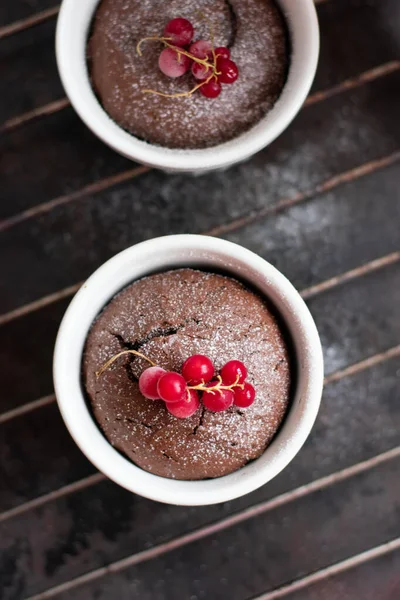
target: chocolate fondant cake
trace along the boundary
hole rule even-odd
[[[262,454],[274,436],[283,419],[289,403],[291,374],[287,344],[278,323],[266,301],[234,279],[222,275],[187,269],[180,269],[149,276],[133,283],[116,296],[103,310],[89,332],[83,358],[83,379],[94,415],[105,435],[112,445],[145,470],[164,477],[189,480],[218,477],[235,471]],[[191,417],[179,419],[170,414],[161,400],[148,400],[139,391],[138,378],[149,365],[140,357],[125,354],[100,376],[95,373],[112,357],[124,349],[138,350],[158,365],[169,371],[180,371],[185,360],[195,354],[206,354],[219,370],[228,360],[242,360],[247,366],[249,382],[256,388],[255,402],[244,410],[234,406],[222,412],[212,412],[201,405]]]
[[[276,102],[285,84],[289,62],[288,37],[284,20],[274,0],[130,0],[101,0],[94,18],[88,45],[89,68],[93,86],[105,110],[115,122],[134,135],[151,143],[172,148],[204,148],[228,141],[247,130],[263,118]],[[232,85],[226,85],[218,98],[211,100],[197,92],[189,97],[169,98],[143,92],[148,88],[171,94],[186,92],[194,87],[190,72],[178,78],[168,78],[158,69],[158,58],[162,47],[161,43],[146,43],[141,57],[137,53],[136,46],[142,38],[161,35],[167,22],[176,17],[189,18],[195,29],[195,39],[211,39],[210,26],[213,30],[215,46],[227,46],[230,50],[232,59],[239,68],[239,79]]]

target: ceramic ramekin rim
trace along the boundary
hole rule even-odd
[[[58,404],[65,423],[76,443],[91,462],[108,477],[126,489],[150,499],[166,503],[191,506],[212,504],[234,499],[252,491],[266,483],[275,476],[293,459],[304,443],[310,432],[317,415],[321,399],[323,380],[323,361],[321,345],[314,321],[302,298],[285,276],[263,259],[245,248],[221,239],[194,235],[174,235],[150,240],[134,245],[113,257],[94,272],[74,297],[63,318],[56,341],[53,368],[55,390]],[[292,405],[278,434],[261,457],[232,474],[220,478],[200,481],[181,481],[163,478],[144,471],[115,450],[102,434],[89,409],[81,383],[81,364],[83,348],[88,331],[95,317],[112,296],[130,282],[152,271],[193,264],[223,270],[249,281],[269,297],[277,307],[288,328],[294,344],[298,374]]]
[[[76,111],[89,128],[101,139],[116,151],[129,158],[144,164],[166,170],[200,172],[225,167],[248,158],[272,142],[289,124],[300,109],[308,93],[315,75],[319,52],[319,31],[317,15],[313,0],[277,0],[285,14],[291,34],[292,48],[291,63],[287,82],[275,107],[257,124],[251,130],[224,144],[200,150],[173,150],[150,144],[136,138],[117,125],[106,113],[96,98],[90,83],[86,59],[86,41],[92,16],[98,0],[87,0],[84,4],[79,0],[63,0],[58,18],[56,38],[56,51],[59,73],[67,95]]]

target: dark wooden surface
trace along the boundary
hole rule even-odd
[[[113,153],[87,130],[66,101],[57,74],[53,50],[57,5],[56,0],[4,0],[0,6],[0,273],[0,599],[9,600],[55,598],[65,600],[227,600],[394,600],[400,598],[400,19],[400,0],[319,0],[318,5],[322,43],[320,65],[311,95],[293,124],[277,141],[246,163],[226,171],[202,176],[168,175],[141,167]],[[140,240],[163,234],[181,232],[210,233],[238,242],[265,257],[285,273],[303,293],[321,333],[326,367],[326,383],[320,415],[308,442],[288,468],[268,485],[241,499],[215,507],[181,508],[154,503],[133,495],[105,480],[83,456],[66,432],[53,398],[51,360],[55,335],[64,310],[83,279],[112,254]]]

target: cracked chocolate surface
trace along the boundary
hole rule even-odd
[[[201,479],[221,476],[234,471],[261,455],[275,434],[286,412],[290,394],[290,362],[286,342],[277,322],[265,301],[238,282],[228,277],[186,269],[153,275],[133,283],[113,299],[98,317],[88,335],[83,362],[83,378],[95,417],[110,443],[143,469],[165,477],[181,479]],[[209,355],[218,371],[229,359],[240,359],[246,364],[249,374],[248,379],[256,387],[256,402],[248,409],[231,408],[223,413],[212,413],[202,406],[191,418],[177,419],[168,413],[163,402],[145,399],[139,392],[138,377],[148,365],[143,359],[132,356],[122,357],[98,379],[95,373],[104,363],[122,349],[137,349],[165,369],[179,371],[186,358],[197,353]]]

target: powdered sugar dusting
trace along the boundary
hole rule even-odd
[[[107,112],[122,126],[143,139],[172,148],[199,148],[217,144],[229,140],[248,129],[264,116],[277,100],[285,82],[288,64],[286,28],[273,0],[195,0],[171,0],[167,3],[162,0],[101,0],[89,46],[94,86]],[[240,73],[239,81],[232,85],[226,85],[218,98],[210,101],[198,93],[188,98],[169,99],[143,93],[143,89],[153,89],[169,93],[189,91],[193,86],[193,79],[189,74],[176,80],[165,77],[157,68],[158,56],[162,47],[160,43],[146,43],[143,47],[143,57],[138,57],[135,46],[142,37],[160,35],[169,19],[178,16],[189,18],[195,26],[196,38],[210,39],[209,27],[199,12],[213,25],[216,45],[231,45],[232,59],[237,63]]]
[[[96,416],[110,441],[146,470],[169,477],[188,479],[214,477],[234,471],[261,454],[274,435],[284,416],[289,400],[290,372],[287,348],[276,321],[263,300],[231,278],[185,269],[148,277],[133,284],[111,302],[94,325],[89,335],[84,365],[86,383]],[[218,370],[230,359],[241,359],[248,367],[248,379],[256,387],[256,402],[247,409],[232,408],[222,413],[212,413],[202,408],[192,417],[182,420],[175,419],[167,412],[163,402],[144,400],[138,389],[137,379],[147,364],[141,359],[123,358],[98,380],[93,373],[121,348],[137,348],[154,362],[167,369],[180,370],[184,360],[194,353],[208,354]]]

